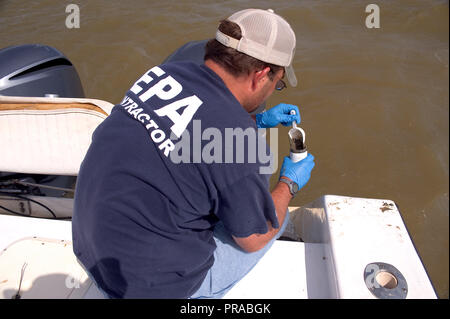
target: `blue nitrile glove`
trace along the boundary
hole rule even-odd
[[[295,163],[291,161],[291,160],[287,155],[284,159],[281,169],[280,174],[280,178],[283,176],[288,178],[298,184],[299,190],[306,185],[310,178],[311,172],[315,165],[314,161],[314,157],[312,154],[308,154],[306,158],[300,161]]]
[[[281,103],[262,113],[256,114],[256,124],[258,128],[269,128],[277,126],[280,123],[285,126],[291,125],[292,121],[296,121],[298,125],[301,119],[300,118],[300,114],[297,106],[288,104]],[[293,115],[289,114],[291,110],[295,110],[297,114]]]

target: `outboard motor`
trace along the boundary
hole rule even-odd
[[[49,46],[37,44],[25,44],[27,45],[12,46],[0,50],[0,95],[11,96],[19,96],[38,97],[51,96],[83,98],[84,94],[79,76],[71,62],[59,51]]]

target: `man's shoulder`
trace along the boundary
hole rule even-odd
[[[165,62],[159,65],[159,67],[168,72],[186,71],[197,72],[201,72],[202,66],[201,68],[201,64],[195,63],[191,61],[175,61]]]
[[[199,64],[189,61],[176,61],[163,64],[158,66],[182,85],[185,96],[192,94],[198,97],[202,102],[202,106],[199,108],[197,116],[203,119],[209,118],[218,120],[217,126],[220,127],[224,125],[231,128],[242,127],[240,128],[256,127],[250,116],[244,109],[219,76],[204,64]]]
[[[175,61],[173,62],[169,62],[159,65],[160,68],[170,75],[176,77],[176,79],[182,81],[187,82],[193,85],[197,85],[200,84],[204,87],[210,90],[215,88],[221,90],[226,89],[225,85],[221,78],[213,71],[204,64],[200,64],[190,61]]]

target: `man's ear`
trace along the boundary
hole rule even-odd
[[[262,70],[252,72],[252,83],[251,87],[253,91],[257,90],[259,87],[263,86],[268,79],[267,75],[270,71],[270,69],[271,68],[267,67]]]

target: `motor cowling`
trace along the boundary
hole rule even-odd
[[[84,93],[80,79],[77,72],[72,64],[67,57],[59,51],[47,45],[33,44],[24,44],[26,45],[12,46],[0,50],[0,95],[13,96],[46,97],[45,96],[71,97],[80,98],[84,97]]]

